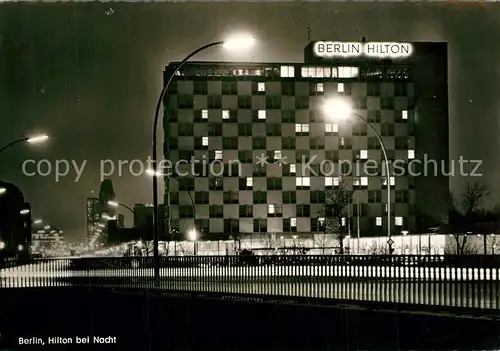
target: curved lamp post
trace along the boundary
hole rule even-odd
[[[363,121],[371,128],[379,142],[385,162],[385,168],[387,183],[387,235],[388,239],[387,242],[390,255],[392,252],[392,246],[394,242],[391,237],[391,182],[389,161],[387,155],[386,149],[382,138],[374,126],[365,118],[354,112],[351,104],[346,99],[338,98],[333,98],[326,101],[325,105],[323,107],[325,113],[333,118],[347,119],[351,116],[355,116]]]
[[[170,74],[167,81],[164,85],[159,97],[156,107],[153,128],[152,163],[152,168],[154,172],[158,172],[157,165],[157,127],[159,118],[159,114],[164,98],[173,79],[176,74],[188,60],[197,54],[211,47],[220,46],[230,49],[243,49],[253,44],[254,39],[249,37],[231,39],[226,41],[218,41],[203,46],[197,49],[184,58],[175,68]],[[159,284],[159,250],[158,246],[159,238],[159,228],[158,221],[159,217],[158,208],[158,174],[154,174],[153,181],[153,205],[154,209],[153,218],[153,222],[154,238],[153,242],[154,262],[154,272],[155,282]],[[165,183],[167,223],[167,233],[169,232],[170,226],[170,207],[169,184],[169,175],[167,174],[165,178]],[[164,123],[166,146],[165,151],[168,155],[169,149],[169,133],[168,129],[169,121],[169,114],[166,112]]]
[[[1,153],[10,147],[16,144],[24,142],[27,142],[31,144],[36,144],[44,142],[48,139],[48,135],[37,135],[39,136],[27,137],[16,140],[13,141],[7,144],[0,149],[0,153]]]

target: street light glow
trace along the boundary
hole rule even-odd
[[[255,38],[254,38],[250,36],[240,36],[242,37],[237,37],[231,38],[223,42],[222,46],[226,49],[231,50],[239,50],[246,49],[252,46],[255,42]]]
[[[24,249],[23,245],[18,245],[18,250],[21,251]]]
[[[343,120],[348,119],[353,112],[352,103],[348,99],[342,98],[332,98],[327,100],[324,104],[323,109],[324,112],[329,118],[337,120]]]
[[[7,190],[5,187],[0,187],[0,195],[4,194]]]
[[[39,136],[29,137],[31,138],[27,139],[27,142],[33,144],[45,142],[48,138],[48,135],[37,135]]]
[[[41,224],[42,222],[42,220],[41,219],[37,219],[32,222],[35,224]]]
[[[106,202],[109,203],[107,204],[113,207],[118,207],[119,205],[119,203],[115,201],[109,200],[111,201]]]
[[[198,238],[198,233],[196,229],[192,229],[187,232],[187,236],[188,240],[192,241],[196,241]]]
[[[0,242],[0,250],[5,248],[6,245],[5,242],[1,241]]]
[[[20,212],[21,215],[25,215],[31,212],[30,211],[29,209],[22,209]]]

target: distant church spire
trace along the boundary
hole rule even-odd
[[[308,42],[311,42],[311,28],[309,24],[308,24],[307,28]]]

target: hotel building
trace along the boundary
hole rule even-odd
[[[247,63],[187,62],[176,75],[165,98],[165,134],[164,157],[174,163],[179,160],[196,160],[196,166],[184,165],[179,168],[183,175],[170,180],[171,226],[183,232],[196,226],[208,241],[223,234],[282,233],[286,235],[324,232],[325,190],[344,185],[355,190],[351,204],[346,207],[342,224],[355,235],[359,228],[360,236],[378,236],[387,234],[387,186],[391,186],[391,226],[393,235],[402,231],[427,232],[440,202],[448,191],[448,179],[441,171],[441,164],[448,165],[448,120],[447,43],[358,43],[311,42],[304,50],[304,63]],[[352,104],[354,114],[365,118],[380,134],[391,162],[398,161],[401,167],[387,178],[383,169],[381,146],[371,127],[360,118],[337,120],[321,107],[332,98],[344,99]],[[178,63],[174,62],[165,67],[164,78],[168,77]],[[370,161],[378,166],[367,171],[363,165]],[[205,165],[215,160],[217,164],[211,173]],[[267,161],[265,167],[257,164],[263,156]],[[424,167],[414,160],[427,161],[428,166]],[[353,167],[339,165],[347,160]]]

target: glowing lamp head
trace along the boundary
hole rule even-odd
[[[7,189],[3,187],[0,187],[0,195],[4,194],[5,192],[6,194]]]
[[[5,248],[6,244],[2,241],[1,243],[0,241],[0,250]]]
[[[152,177],[156,176],[158,177],[162,175],[162,173],[158,171],[154,171],[153,169],[147,169],[146,171],[146,175],[147,174]]]
[[[18,250],[21,251],[24,249],[23,245],[18,245]]]
[[[26,215],[31,212],[30,211],[29,209],[22,209],[20,212],[21,215]]]
[[[111,200],[107,202],[108,204],[109,205],[113,207],[118,207],[119,205],[119,203],[115,201],[111,201]]]
[[[35,224],[41,224],[42,222],[42,220],[41,219],[37,219],[32,222]]]
[[[198,239],[198,233],[196,229],[192,229],[187,232],[187,236],[188,240],[195,241]]]
[[[401,233],[406,236],[407,235],[409,234],[409,231],[405,230],[404,229]]]
[[[242,50],[247,49],[252,46],[255,42],[255,38],[254,38],[250,36],[240,36],[242,37],[237,37],[231,38],[223,42],[222,46],[226,49],[231,50]]]
[[[323,111],[328,118],[335,120],[344,120],[349,118],[353,112],[353,107],[349,100],[341,98],[333,98],[326,101],[323,106]]]
[[[37,136],[31,137],[28,139],[27,140],[28,143],[35,144],[44,142],[48,139],[48,135],[39,135]]]

